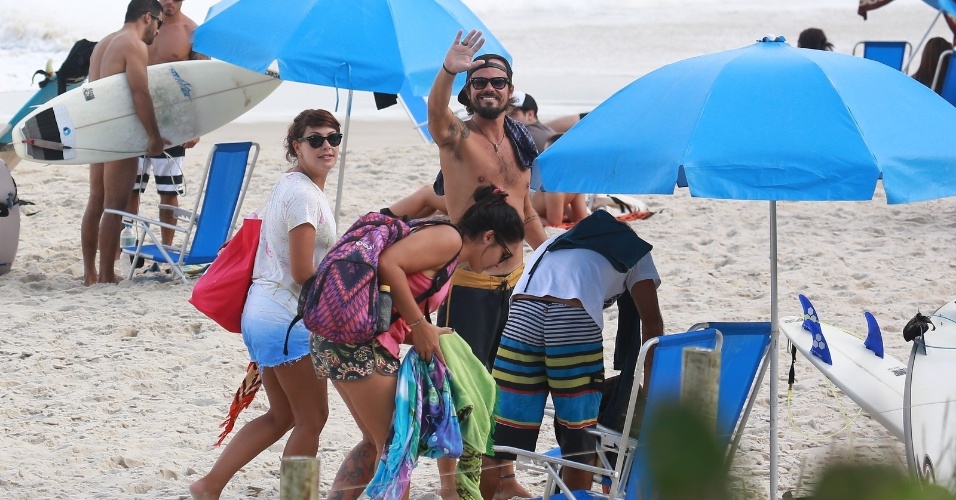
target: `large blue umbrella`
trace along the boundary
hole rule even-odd
[[[771,311],[772,332],[771,371],[771,498],[777,497],[776,437],[778,308],[777,304],[776,235],[776,201],[870,200],[881,176],[888,203],[905,203],[956,195],[956,142],[952,138],[956,109],[929,89],[903,73],[879,63],[849,55],[789,47],[782,38],[767,37],[751,46],[688,59],[661,68],[636,80],[597,107],[537,159],[545,190],[588,193],[672,194],[680,177],[694,197],[770,201]]]
[[[484,33],[483,52],[500,54],[510,60],[510,55],[471,10],[459,0],[284,0],[224,0],[210,9],[206,21],[194,31],[194,47],[197,52],[259,72],[277,63],[281,79],[350,90],[344,133],[347,137],[352,94],[355,90],[399,94],[404,87],[410,95],[426,97],[457,30],[479,29]],[[335,214],[338,218],[344,175],[346,140],[342,148]],[[465,74],[456,79],[455,91],[464,84]]]
[[[507,56],[507,52],[472,11],[459,0],[291,0],[280,2],[273,0],[226,0],[210,9],[212,16],[194,31],[194,48],[200,53],[260,72],[264,71],[275,61],[282,79],[339,88],[398,94],[407,79],[413,95],[426,96],[457,30],[479,29],[485,34],[484,51]],[[463,74],[457,81],[459,87],[465,83]]]

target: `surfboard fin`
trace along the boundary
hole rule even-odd
[[[884,349],[881,331],[879,326],[875,318],[868,310],[864,315],[866,319],[868,327],[868,331],[864,346],[880,358],[884,358]]]
[[[803,313],[804,320],[802,325],[804,329],[811,333],[812,339],[811,353],[826,363],[832,365],[832,360],[828,345],[822,333],[822,329],[820,326],[817,313],[814,307],[807,297],[801,294],[798,296],[803,309]]]

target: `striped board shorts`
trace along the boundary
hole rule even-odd
[[[185,149],[181,146],[175,146],[166,150],[164,155],[156,157],[141,156],[139,159],[137,176],[133,190],[141,193],[145,192],[151,173],[155,176],[156,189],[159,194],[184,195],[185,190],[183,166],[185,153]]]
[[[496,419],[494,444],[534,451],[543,417],[547,397],[550,392],[555,410],[555,433],[564,458],[585,464],[594,458],[594,438],[585,430],[596,425],[604,376],[602,331],[583,308],[557,303],[527,299],[513,301],[491,374],[499,385],[499,415]],[[515,459],[513,454],[496,454],[496,458]]]

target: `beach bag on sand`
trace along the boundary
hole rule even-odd
[[[232,239],[228,241],[210,266],[195,284],[189,301],[198,310],[232,333],[241,333],[241,318],[248,291],[252,281],[252,275],[259,239],[262,221],[257,215],[243,219],[242,225]]]
[[[298,314],[289,327],[289,331],[298,320],[302,319],[307,329],[314,333],[334,342],[351,343],[369,342],[378,332],[376,327],[379,305],[378,263],[380,254],[387,248],[416,229],[429,225],[451,223],[437,220],[418,220],[408,221],[377,212],[371,212],[359,218],[330,249],[313,276],[304,283],[300,296]],[[449,278],[452,267],[457,260],[457,255],[434,278],[429,289],[415,298],[418,304],[442,288]],[[393,322],[397,317],[393,314]]]

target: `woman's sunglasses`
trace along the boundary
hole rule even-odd
[[[343,137],[343,133],[333,133],[326,137],[316,134],[308,135],[310,136],[296,139],[297,142],[307,142],[312,148],[317,149],[321,147],[324,142],[328,142],[331,147],[338,147],[342,141]]]
[[[481,90],[485,88],[488,83],[491,83],[492,87],[497,90],[503,89],[509,82],[508,78],[502,77],[487,78],[481,77],[472,77],[470,82],[474,90]]]
[[[496,236],[495,238],[497,242],[502,248],[502,255],[498,263],[501,264],[512,258],[513,254],[509,247]]]

